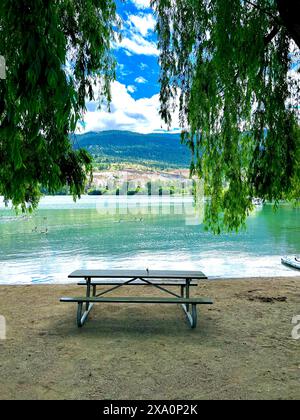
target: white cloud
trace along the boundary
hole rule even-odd
[[[125,49],[125,52],[133,53],[134,54],[152,56],[158,56],[159,54],[156,44],[145,39],[141,36],[137,34],[132,34],[130,38],[126,37],[124,37],[120,43],[116,44],[115,45],[116,48],[121,48]]]
[[[140,76],[139,78],[138,76],[135,80],[136,83],[142,84],[146,84],[148,82],[145,78]]]
[[[154,15],[151,13],[140,12],[139,14],[135,15],[132,14],[128,16],[128,19],[124,21],[124,25],[122,29],[122,40],[113,44],[116,49],[123,49],[125,53],[129,56],[134,54],[139,55],[154,56],[159,56],[159,53],[156,42],[154,40],[154,32],[156,21]],[[152,35],[152,39],[148,39],[149,35]]]
[[[120,73],[123,77],[130,76],[128,75],[132,74],[132,71],[129,71],[124,64],[117,63],[119,64],[117,66]]]
[[[155,28],[156,22],[155,18],[154,18],[153,14],[142,14],[138,15],[130,15],[129,17],[129,21],[133,26],[136,31],[145,37],[146,36],[148,35],[148,32],[153,32]]]
[[[85,126],[84,132],[94,131],[119,130],[127,130],[142,133],[149,133],[160,130],[167,130],[166,126],[162,121],[159,115],[159,94],[155,95],[150,98],[144,98],[136,100],[132,97],[128,91],[128,87],[118,82],[114,82],[111,87],[112,93],[111,113],[104,109],[98,111],[95,103],[89,103],[89,109],[93,110],[86,113],[84,118]],[[177,129],[179,126],[178,119],[174,117],[174,123],[171,129]],[[80,133],[84,131],[81,128]]]
[[[129,93],[133,93],[136,92],[137,89],[136,86],[132,85],[128,85],[130,86],[127,86],[127,90]]]
[[[132,0],[132,4],[133,2],[135,6],[139,9],[145,9],[150,8],[150,0]]]
[[[140,65],[139,66],[142,71],[146,70],[148,67],[148,65],[144,63],[140,63]]]

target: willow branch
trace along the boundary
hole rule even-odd
[[[269,34],[265,37],[264,42],[266,47],[269,43],[270,43],[279,32],[280,29],[279,26],[276,25]]]
[[[280,23],[279,17],[274,15],[268,10],[259,6],[258,4],[254,3],[250,0],[244,0],[244,2],[250,5],[261,12],[265,13],[267,15],[278,24]]]

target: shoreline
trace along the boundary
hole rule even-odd
[[[7,340],[0,340],[0,399],[164,399],[170,400],[217,399],[300,399],[300,340],[292,340],[292,318],[300,314],[300,277],[288,278],[263,278],[237,280],[205,281],[192,291],[193,296],[210,296],[215,303],[210,307],[199,307],[198,312],[198,328],[190,330],[180,307],[162,304],[157,311],[157,305],[96,305],[91,314],[89,322],[80,330],[76,325],[76,305],[59,303],[59,297],[80,295],[84,290],[73,284],[66,285],[0,286],[0,314],[5,317],[7,324]],[[148,295],[149,288],[123,288],[118,294]]]
[[[289,276],[275,275],[258,276],[250,277],[251,276],[243,277],[234,277],[230,276],[228,277],[224,276],[216,277],[212,276],[212,277],[208,276],[207,280],[201,280],[200,285],[207,282],[240,282],[270,281],[271,280],[275,281],[290,280],[300,280],[300,271],[295,269],[295,273]],[[0,280],[0,289],[6,287],[21,287],[36,286],[53,287],[57,287],[61,286],[63,287],[72,286],[76,286],[79,280],[78,281],[54,282],[39,282],[17,283],[3,283],[2,284]]]

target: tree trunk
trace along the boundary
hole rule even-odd
[[[300,49],[300,0],[277,0],[277,6],[283,23],[292,39],[293,39]]]

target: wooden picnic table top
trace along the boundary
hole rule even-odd
[[[70,278],[91,278],[89,279],[98,278],[120,278],[124,279],[137,278],[160,279],[192,279],[196,280],[207,279],[207,276],[203,273],[199,271],[179,271],[157,270],[125,270],[115,269],[113,270],[79,270],[75,271],[68,276]]]

